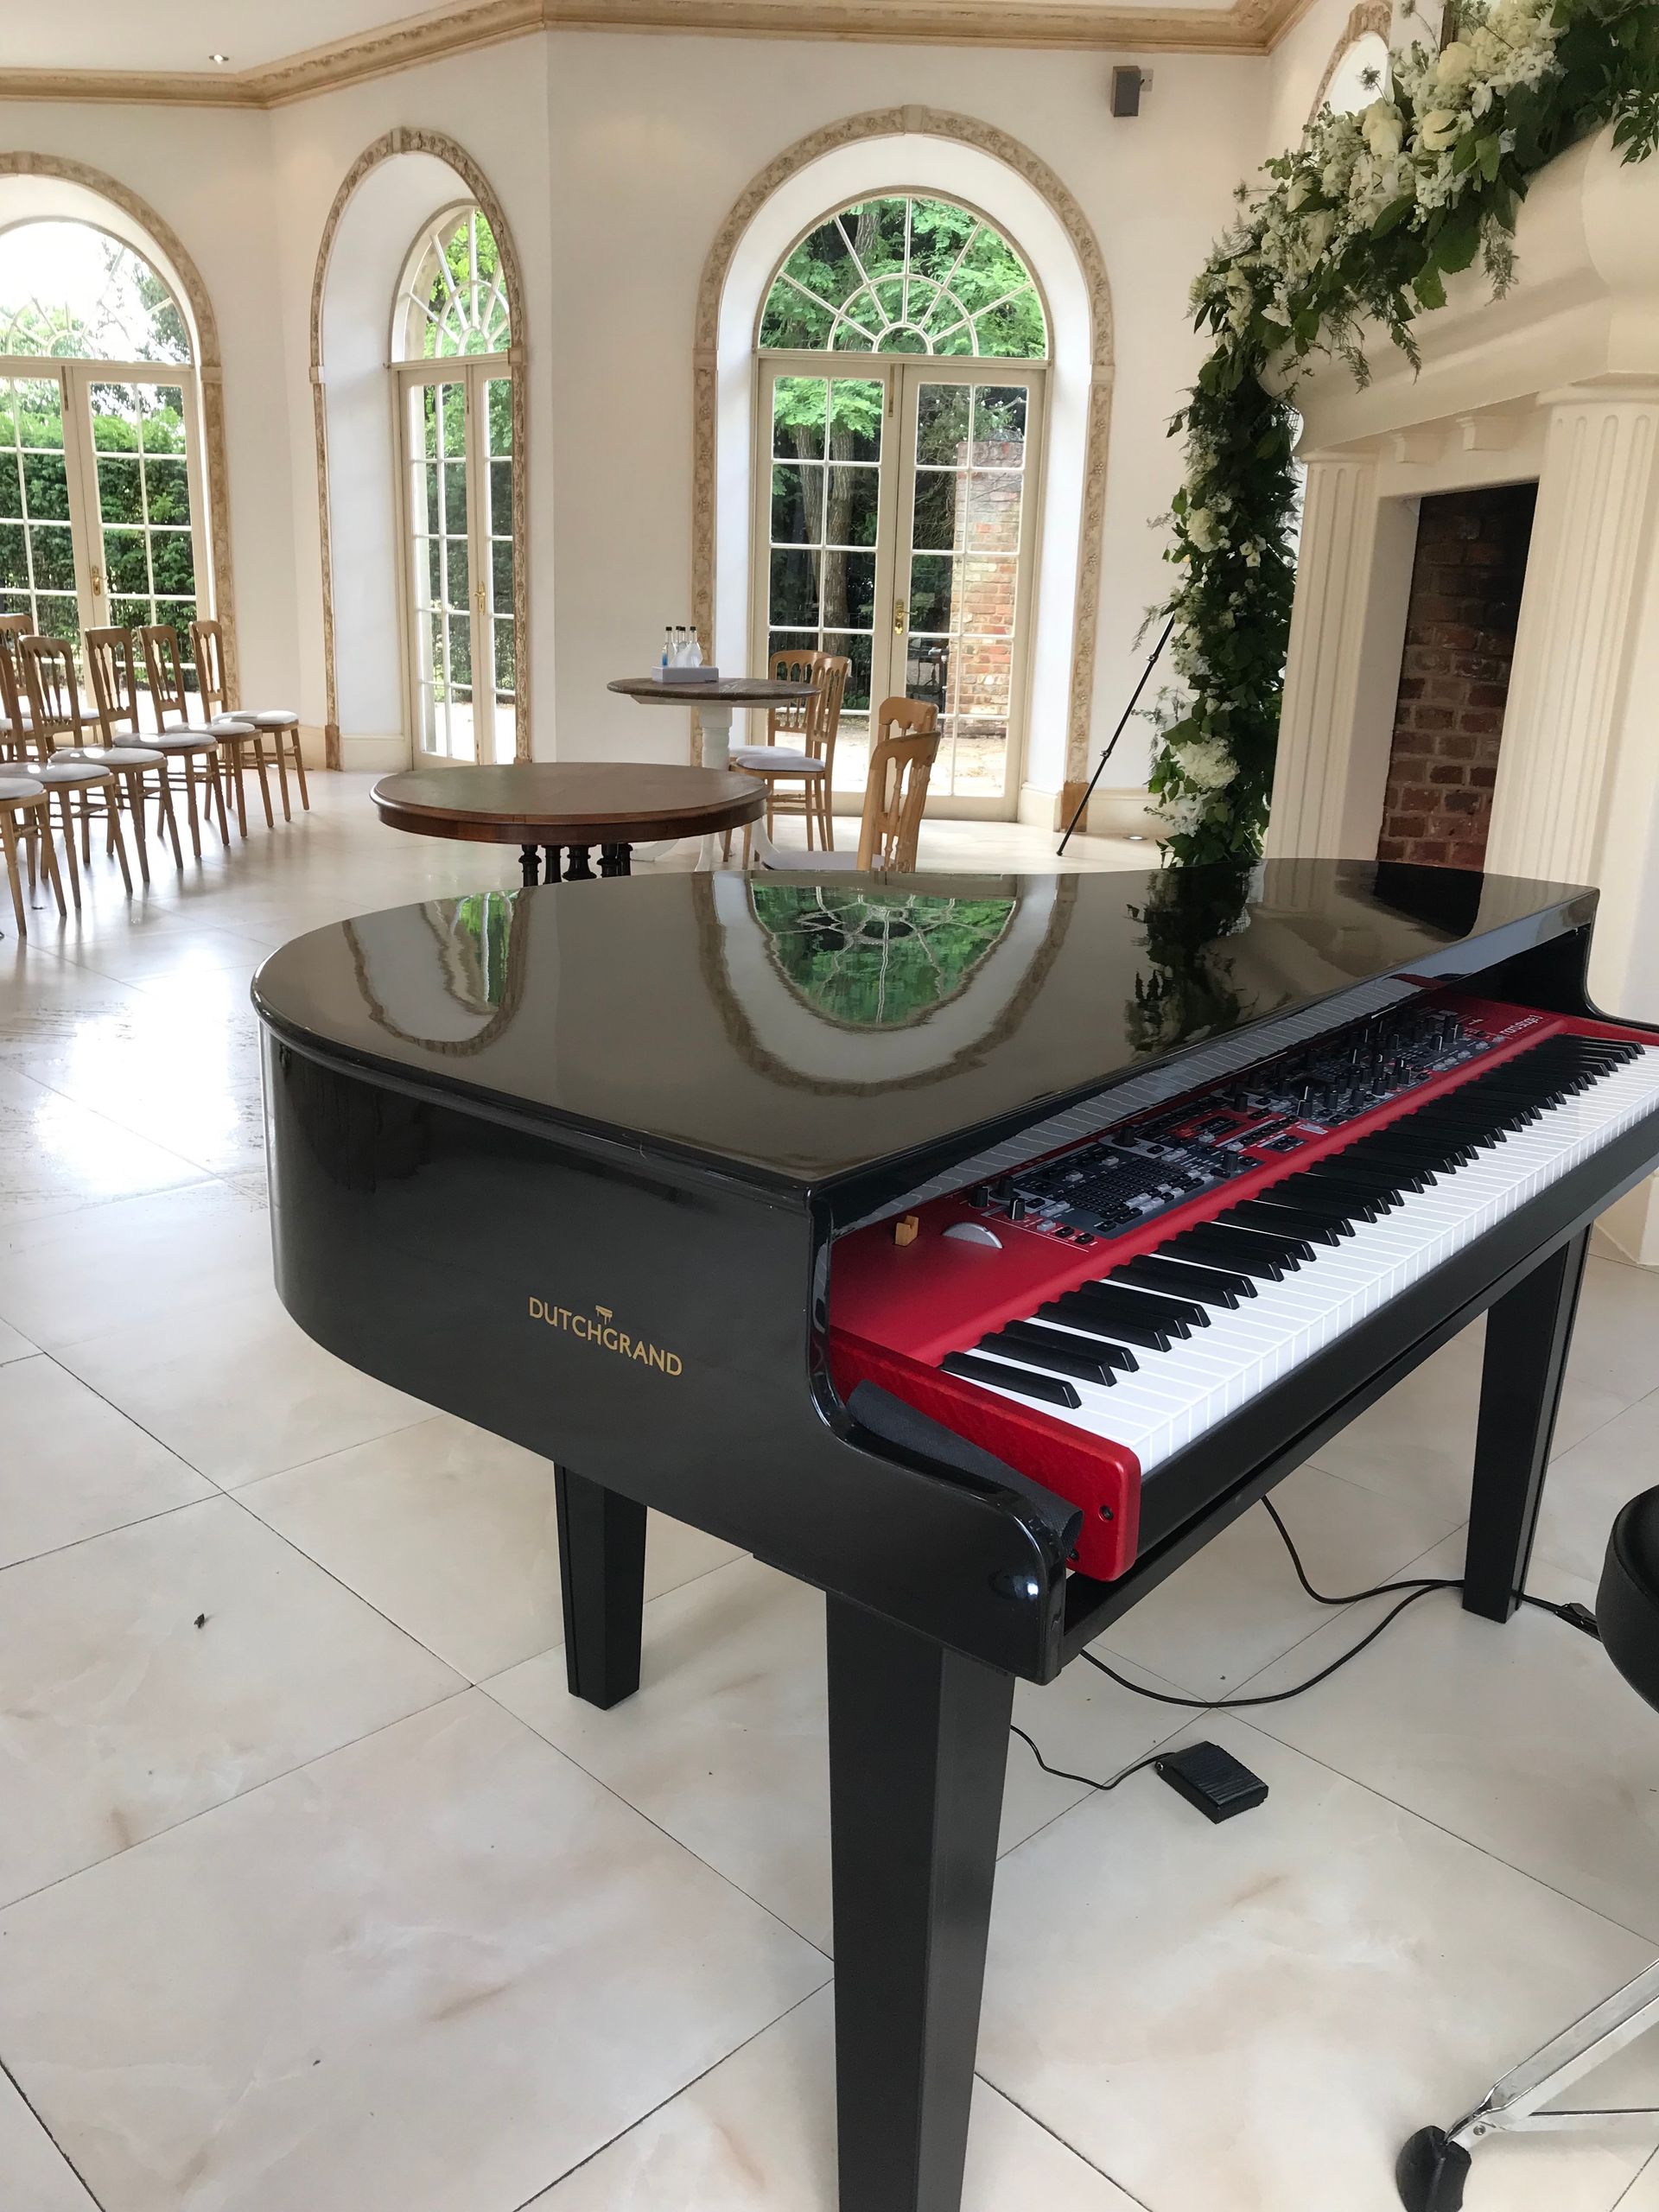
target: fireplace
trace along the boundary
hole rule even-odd
[[[1377,855],[1380,860],[1477,868],[1484,865],[1537,492],[1536,485],[1524,482],[1430,495],[1421,501]]]

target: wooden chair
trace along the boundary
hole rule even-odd
[[[20,639],[33,631],[33,620],[27,613],[0,615],[0,658],[9,661],[13,683],[13,698],[19,702],[10,719],[0,706],[0,761],[23,763],[30,758],[29,714],[17,652]]]
[[[24,938],[28,933],[27,914],[18,864],[20,842],[28,848],[29,891],[35,885],[37,849],[41,869],[52,885],[60,917],[67,917],[67,907],[51,837],[50,793],[43,783],[21,772],[0,769],[0,834],[18,936]]]
[[[187,737],[193,741],[189,748],[177,748],[193,759],[204,755],[203,766],[215,807],[221,841],[228,844],[228,825],[219,761],[226,749],[219,733],[191,715],[189,696],[185,690],[177,630],[170,624],[143,626],[139,637],[156,725],[156,741],[163,750],[169,750],[174,738]],[[194,836],[196,817],[193,780],[187,770],[187,787],[196,857],[200,858],[199,842]],[[245,815],[241,806],[241,783],[238,776],[237,786],[241,835],[246,836]],[[265,804],[268,820],[271,819],[268,790]]]
[[[815,830],[826,852],[834,849],[832,791],[835,749],[851,662],[845,658],[815,651],[776,653],[770,658],[769,672],[775,680],[811,683],[813,694],[805,700],[779,703],[769,713],[767,744],[733,749],[732,766],[761,779],[767,788],[766,829],[769,836],[775,825],[779,786],[799,784],[808,851],[813,849]]]
[[[156,753],[159,819],[168,833],[177,867],[183,865],[175,806],[173,763],[181,767],[194,857],[200,860],[200,845],[196,786],[199,771],[211,797],[217,780],[218,741],[206,730],[170,729],[147,735],[141,731],[131,632],[119,627],[97,627],[86,632],[83,645],[94,709],[105,745],[137,744]],[[128,725],[124,737],[118,726]]]
[[[144,810],[144,779],[153,774],[159,826],[168,830],[177,862],[180,859],[176,826],[173,820],[165,754],[137,736],[136,700],[124,713],[100,696],[99,657],[92,640],[125,634],[93,630],[85,639],[86,664],[94,694],[93,718],[90,723],[76,683],[73,650],[66,641],[34,637],[22,639],[20,651],[35,717],[48,716],[53,764],[77,763],[111,769],[117,776],[117,795],[133,820],[142,881],[149,883]],[[82,857],[88,858],[87,807],[82,806]],[[115,726],[124,718],[131,726],[124,734]]]
[[[29,693],[29,739],[35,755],[26,772],[58,797],[73,898],[78,911],[80,905],[79,875],[75,850],[73,798],[79,792],[82,850],[90,861],[90,830],[94,795],[106,823],[106,846],[116,854],[128,895],[133,888],[121,825],[117,769],[145,768],[158,756],[146,753],[135,760],[105,758],[103,747],[87,748],[74,743],[60,753],[55,742],[59,733],[82,736],[84,724],[71,647],[63,640],[29,633],[19,640],[17,654]],[[22,709],[4,656],[0,654],[0,705],[12,727],[20,727]]]
[[[940,741],[938,707],[931,702],[893,696],[884,702],[872,720],[873,741],[856,853],[830,850],[803,860],[772,846],[769,839],[757,834],[756,847],[763,865],[773,868],[798,868],[813,874],[913,872],[929,782]]]
[[[264,740],[270,738],[279,779],[280,793],[285,820],[291,820],[287,767],[290,760],[296,772],[302,810],[308,810],[308,794],[299,737],[298,714],[289,709],[251,709],[232,704],[226,694],[221,625],[214,619],[192,622],[191,632],[200,690],[204,704],[217,705],[220,715],[239,722],[251,722],[260,735],[259,752],[264,758]]]

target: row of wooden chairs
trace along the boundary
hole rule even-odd
[[[51,847],[51,804],[57,798],[73,904],[81,904],[74,833],[79,826],[81,860],[90,864],[92,823],[100,820],[130,894],[131,880],[121,817],[124,810],[132,823],[142,880],[149,880],[144,805],[152,794],[177,867],[183,864],[174,794],[184,794],[193,856],[201,858],[200,819],[204,812],[228,846],[227,782],[241,837],[248,836],[245,771],[257,773],[267,827],[276,823],[268,769],[276,767],[284,819],[291,819],[289,769],[294,769],[302,808],[309,809],[297,715],[288,710],[232,710],[226,692],[222,632],[217,620],[191,625],[199,690],[186,692],[179,637],[173,625],[149,626],[137,632],[156,728],[142,728],[133,633],[119,627],[93,628],[82,641],[90,705],[83,698],[69,642],[34,632],[27,615],[0,616],[0,831],[19,935],[28,932],[17,859],[26,852],[31,893],[40,869],[65,912],[61,880]]]

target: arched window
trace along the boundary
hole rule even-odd
[[[87,222],[37,219],[0,232],[0,612],[26,613],[41,632],[76,639],[86,626],[175,624],[188,660],[190,621],[211,611],[198,390],[191,329],[180,304],[158,271],[136,249]]]
[[[1322,102],[1338,114],[1357,113],[1386,93],[1389,88],[1391,60],[1388,41],[1377,32],[1368,32],[1353,40],[1337,60]]]
[[[1011,816],[1019,790],[1049,323],[1040,294],[1025,259],[1001,231],[969,207],[939,198],[896,194],[864,200],[823,218],[787,255],[767,291],[759,324],[761,451],[757,454],[753,651],[758,660],[818,650],[852,664],[835,774],[845,809],[853,810],[864,786],[870,708],[899,693],[937,703],[944,737],[928,801],[935,812]]]
[[[516,670],[513,408],[511,312],[497,244],[482,209],[471,206],[448,211],[421,233],[406,263],[393,321],[402,434],[411,704],[418,746],[427,755],[485,762],[513,760],[516,748]]]

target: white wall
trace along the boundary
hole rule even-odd
[[[685,755],[678,715],[647,715],[606,692],[607,679],[641,666],[664,623],[690,613],[692,321],[701,270],[719,224],[754,175],[795,139],[847,115],[910,102],[983,118],[1032,147],[1074,193],[1099,237],[1114,298],[1116,371],[1095,703],[1095,742],[1109,734],[1144,657],[1134,641],[1146,609],[1167,588],[1156,518],[1176,486],[1179,454],[1163,430],[1202,356],[1186,309],[1187,284],[1227,216],[1230,188],[1262,154],[1269,61],[1160,54],[1141,118],[1115,123],[1107,111],[1110,67],[1133,56],[559,32],[494,46],[264,114],[0,105],[0,140],[97,162],[155,203],[198,262],[218,315],[226,367],[235,562],[247,693],[293,698],[312,727],[325,719],[308,321],[319,238],[340,179],[365,145],[395,125],[433,127],[461,143],[490,180],[505,210],[526,278],[521,334],[528,346],[534,750],[538,757]],[[341,580],[342,733],[383,738],[401,693],[387,612],[396,577],[364,571]],[[375,432],[365,409],[348,456],[335,449],[335,494],[359,510],[361,560],[387,562],[393,498],[391,406]],[[1148,743],[1138,724],[1121,748],[1114,784],[1143,775]],[[387,266],[372,327],[385,332],[396,266]],[[1060,733],[1039,740],[1045,758],[1058,758]]]
[[[292,704],[296,690],[296,607],[282,295],[276,283],[276,247],[269,116],[259,113],[0,101],[0,145],[85,162],[111,175],[146,200],[172,228],[197,266],[216,313],[223,365],[233,565],[244,697]],[[0,178],[0,215],[9,180]]]

